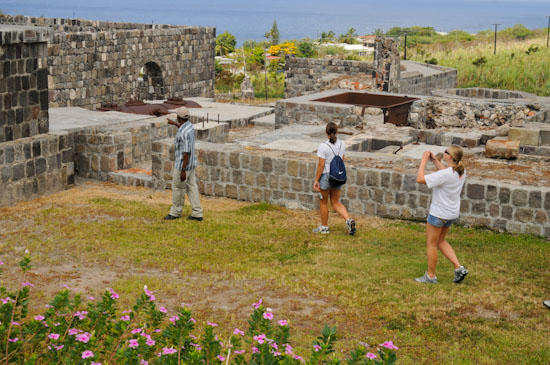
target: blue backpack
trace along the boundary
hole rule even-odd
[[[341,146],[338,154],[337,155],[327,141],[327,144],[335,156],[332,160],[330,164],[329,176],[329,180],[330,184],[334,186],[338,186],[342,185],[346,183],[347,177],[346,171],[343,159],[339,155],[341,148]]]

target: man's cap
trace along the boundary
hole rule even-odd
[[[189,110],[185,107],[181,107],[176,109],[175,110],[175,111],[178,117],[183,118],[189,117],[190,115]]]

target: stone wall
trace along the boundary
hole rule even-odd
[[[197,144],[199,155],[198,179],[201,192],[206,195],[225,197],[254,202],[265,201],[295,209],[318,209],[318,198],[312,189],[317,163],[315,156],[277,151],[262,152],[258,151],[248,151],[237,145],[219,145],[201,142]],[[502,183],[494,181],[469,178],[463,190],[460,223],[471,226],[482,226],[501,231],[536,234],[550,237],[550,189],[546,187],[530,187]],[[416,184],[416,172],[402,172],[373,168],[355,168],[353,158],[361,159],[362,154],[350,152],[347,156],[348,183],[342,189],[342,202],[352,214],[363,214],[424,221],[429,210],[431,191],[424,185]],[[170,148],[170,141],[160,141],[155,144],[153,155],[153,174],[158,189],[170,187],[173,152]]]
[[[457,70],[451,68],[427,64],[422,64],[423,67],[427,67],[436,69],[441,72],[433,75],[425,75],[419,74],[406,76],[402,72],[399,84],[399,93],[410,95],[431,95],[433,90],[453,88],[456,87],[457,77]]]
[[[39,135],[27,138],[22,138],[15,141],[0,143],[0,177],[1,181],[0,196],[0,206],[10,205],[20,201],[27,200],[49,193],[63,190],[70,184],[74,183],[73,141],[71,135],[64,134],[57,134]]]
[[[48,45],[49,97],[51,107],[68,106],[79,106],[95,108],[105,101],[122,103],[134,98],[147,99],[163,97],[181,97],[202,96],[213,97],[215,72],[214,56],[215,48],[215,27],[192,27],[156,26],[122,23],[97,22],[66,19],[56,19],[4,16],[0,18],[0,24],[13,24],[51,26],[52,32]]]
[[[74,132],[76,168],[78,175],[87,178],[92,178],[104,181],[108,180],[110,172],[131,167],[136,163],[151,159],[152,143],[157,140],[175,136],[177,128],[167,124],[165,116],[144,121],[127,123],[113,127],[88,128]]]
[[[371,88],[375,88],[375,81],[372,76],[375,70],[373,62],[350,61],[331,59],[313,59],[305,58],[287,57],[285,65],[285,96],[288,98],[315,93],[334,88],[334,82],[339,80],[339,78],[353,76],[365,78],[364,84],[368,85]]]
[[[538,121],[544,117],[544,111],[536,110],[528,102],[522,103],[486,102],[474,99],[457,99],[433,97],[426,97],[414,102],[411,106],[409,113],[409,122],[412,127],[420,129],[427,128],[429,129],[459,127],[460,128],[471,128],[490,127],[494,128],[503,125],[508,125],[518,123],[526,123]]]
[[[2,74],[0,78],[0,142],[10,141],[49,132],[48,115],[47,50],[47,31],[18,28],[9,29],[0,27],[0,70]]]

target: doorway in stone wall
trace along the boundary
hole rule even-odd
[[[154,62],[147,62],[141,69],[138,78],[138,85],[136,95],[136,99],[141,100],[163,100],[165,97],[165,87],[160,66]]]

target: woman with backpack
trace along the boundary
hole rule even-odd
[[[326,133],[329,138],[328,141],[321,143],[317,151],[318,163],[315,180],[313,187],[315,191],[320,192],[320,207],[321,225],[313,230],[314,233],[329,234],[328,219],[329,215],[328,208],[328,202],[329,198],[333,207],[340,216],[345,219],[350,235],[354,235],[356,231],[355,222],[340,201],[341,188],[345,181],[345,170],[343,162],[343,158],[345,154],[345,146],[343,142],[336,137],[338,127],[335,123],[331,122],[326,125]]]
[[[429,151],[424,151],[417,175],[417,183],[425,184],[432,190],[432,200],[427,221],[426,235],[427,239],[427,256],[428,270],[424,276],[415,279],[415,281],[423,283],[437,283],[435,272],[437,260],[438,248],[454,266],[454,283],[462,282],[469,271],[460,264],[452,247],[445,239],[447,233],[451,225],[458,219],[460,212],[460,195],[465,182],[466,176],[462,160],[463,156],[463,151],[461,147],[456,145],[451,145],[445,151],[442,158],[448,167],[446,167]],[[439,171],[425,176],[424,172],[428,160],[432,161]]]

